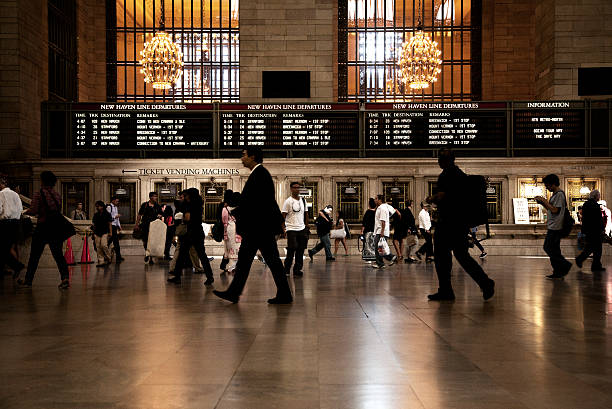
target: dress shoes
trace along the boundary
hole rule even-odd
[[[209,286],[207,285],[212,285],[212,284],[214,281],[213,273],[211,272],[207,272],[209,273],[205,273],[207,278],[204,283],[204,285]]]
[[[166,280],[170,283],[179,284],[181,284],[181,277],[179,276],[174,276],[169,278]]]
[[[454,292],[442,292],[438,291],[437,293],[428,295],[428,299],[431,301],[454,301],[455,297]]]
[[[494,292],[495,282],[492,280],[490,280],[490,283],[482,290],[483,294],[483,298],[485,301],[490,299],[494,294],[495,290]]]
[[[238,303],[240,297],[228,291],[225,291],[213,290],[213,294],[217,296],[218,297],[233,303]]]
[[[294,301],[293,300],[292,296],[280,297],[278,296],[267,300],[268,304],[290,304]]]

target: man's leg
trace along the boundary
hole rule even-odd
[[[548,256],[549,256],[551,265],[553,269],[553,274],[559,274],[563,275],[567,273],[571,267],[571,263],[566,260],[561,253],[560,244],[561,239],[560,232],[555,230],[548,230],[547,233],[544,244],[544,249]]]
[[[584,237],[582,249],[581,253],[576,257],[576,262],[579,267],[582,267],[582,263],[587,259],[590,254],[594,252],[594,247],[593,249],[592,243],[589,236],[588,235]],[[593,264],[595,264],[595,258],[594,256]]]
[[[484,271],[478,262],[477,262],[470,256],[466,232],[461,229],[454,231],[451,237],[453,253],[459,263],[462,267],[479,286],[482,290],[488,288],[491,284],[491,280]]]
[[[439,226],[436,230],[433,237],[434,243],[434,254],[436,271],[439,283],[439,289],[438,291],[444,295],[454,295],[451,282],[452,258],[451,247],[450,242],[451,238],[449,237],[450,231],[446,228]]]
[[[114,246],[116,259],[117,262],[121,261],[121,251],[119,241],[119,231],[117,226],[112,226],[112,242]]]
[[[251,266],[258,249],[258,243],[261,239],[260,237],[249,235],[243,235],[234,276],[232,281],[226,292],[237,297],[241,295],[249,275]]]
[[[24,279],[24,283],[31,285],[35,274],[37,270],[40,258],[45,247],[46,243],[42,236],[42,234],[38,232],[34,232],[32,237],[30,254],[27,269],[26,275]]]
[[[384,266],[384,262],[382,256],[380,255],[379,248],[379,243],[381,239],[381,235],[380,234],[376,234],[374,240],[374,248],[376,260],[376,264],[380,267]]]
[[[384,255],[383,258],[387,259],[389,261],[393,261],[393,260],[396,256],[391,252],[391,248],[389,245],[389,253],[388,255]],[[388,236],[387,238],[386,236],[385,239],[387,242],[388,245],[389,240]]]
[[[304,251],[307,246],[307,238],[303,237],[304,233],[299,231],[298,235],[299,234],[297,242],[297,247],[295,251],[295,260],[293,270],[294,274],[298,274],[302,272],[303,267]]]
[[[321,237],[321,241],[324,245],[327,260],[328,259],[332,259],[333,257],[332,251],[331,250],[331,246],[330,235],[329,233]]]
[[[471,235],[474,244],[483,254],[485,251],[483,247],[480,243],[475,232],[470,232],[470,237]]]
[[[319,241],[309,252],[314,255],[315,254],[319,252],[321,250],[325,248],[325,244],[322,237],[319,237]]]
[[[102,237],[95,234],[93,234],[93,241],[95,245],[96,249],[97,263],[99,265],[103,264],[105,262],[102,247],[101,245]]]
[[[19,226],[17,221],[7,220],[5,221],[0,221],[0,231],[2,232],[0,235],[0,274],[5,265],[7,265],[16,273],[18,273],[25,267],[13,254],[11,250],[17,238],[17,234]]]
[[[285,277],[283,266],[279,256],[277,244],[272,235],[268,237],[262,237],[259,243],[259,248],[273,276],[277,289],[276,297],[280,300],[286,300],[284,301],[292,300],[292,296],[286,276]]]
[[[112,258],[111,253],[108,246],[108,234],[104,234],[101,239],[101,241],[100,245],[102,248],[102,253],[104,258],[106,262],[110,262]]]
[[[292,265],[297,244],[296,242],[297,238],[296,236],[296,232],[292,231],[286,231],[287,243],[287,250],[286,257],[284,263],[284,268],[285,274],[289,274]]]
[[[61,280],[69,279],[69,271],[68,266],[62,251],[62,246],[63,242],[58,240],[59,241],[53,241],[49,242],[49,246],[53,257],[56,263],[60,273]]]
[[[592,271],[600,270],[604,269],[601,263],[602,249],[602,240],[600,236],[598,237],[593,237],[592,242],[593,256],[593,260],[591,268]]]
[[[431,232],[425,230],[424,237],[426,241],[425,244],[425,252],[426,258],[428,258],[435,254],[434,253],[433,238]]]

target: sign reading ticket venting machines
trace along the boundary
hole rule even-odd
[[[513,198],[513,202],[514,218],[515,224],[530,224],[529,215],[529,209],[528,202],[527,198]]]

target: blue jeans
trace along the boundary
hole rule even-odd
[[[327,234],[319,237],[320,241],[311,251],[313,255],[317,253],[322,249],[325,248],[326,258],[329,259],[333,258],[333,255],[331,251],[331,246],[330,235],[328,232]]]
[[[546,236],[544,243],[543,248],[547,255],[549,256],[551,265],[553,269],[553,273],[558,274],[566,273],[571,267],[571,263],[563,257],[560,246],[561,234],[559,230],[548,230]]]

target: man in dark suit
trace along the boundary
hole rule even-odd
[[[291,303],[293,299],[279,255],[275,236],[282,233],[283,218],[275,198],[275,189],[271,175],[261,164],[263,160],[263,154],[260,148],[248,146],[243,150],[241,160],[244,166],[250,169],[251,173],[242,191],[239,206],[232,212],[236,218],[236,231],[242,238],[234,279],[226,291],[212,291],[215,295],[226,300],[237,303],[246,283],[254,257],[259,249],[273,276],[277,289],[277,296],[267,301],[271,304],[286,304]]]

